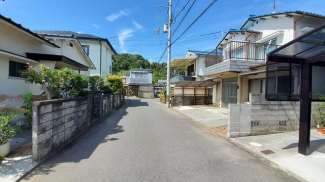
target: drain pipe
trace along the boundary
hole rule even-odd
[[[294,22],[294,38],[296,38],[296,23],[300,20],[305,16],[305,13],[303,13],[303,15],[298,19]]]
[[[101,69],[102,63],[102,47],[101,40],[99,40],[100,48],[100,76],[102,79],[102,73]]]

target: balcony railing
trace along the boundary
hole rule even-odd
[[[149,81],[149,79],[147,78],[130,78],[130,84],[150,84]]]
[[[223,61],[223,59],[222,52],[217,50],[214,50],[212,51],[206,55],[205,67],[208,67],[212,65],[217,64]]]
[[[173,77],[170,79],[171,84],[172,83],[176,83],[182,81],[195,81],[195,77],[189,76],[179,75],[177,75]]]
[[[241,42],[237,41],[231,41],[229,42],[223,46],[223,56],[224,60],[232,59],[247,60],[259,60],[264,61],[266,58],[266,54],[275,49],[279,47],[279,45],[260,43]]]

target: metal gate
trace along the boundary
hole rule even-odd
[[[235,78],[227,78],[222,80],[222,107],[227,108],[228,108],[228,105],[232,103],[236,104],[237,102],[237,77],[233,77]]]

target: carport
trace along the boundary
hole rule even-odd
[[[325,72],[325,23],[309,32],[278,48],[268,54],[266,73],[266,99],[270,101],[300,101],[300,112],[299,137],[298,152],[304,155],[309,155],[311,114],[311,102],[325,102],[322,98],[325,94],[325,78],[324,80]]]

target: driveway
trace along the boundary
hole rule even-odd
[[[46,161],[24,179],[23,181],[44,181],[48,182],[71,181],[112,181],[116,182],[135,181],[217,181],[228,182],[239,181],[243,182],[262,181],[296,181],[293,178],[265,164],[255,157],[230,143],[222,138],[217,137],[198,128],[183,116],[155,100],[131,99],[128,103],[101,123],[89,130],[86,134]]]

